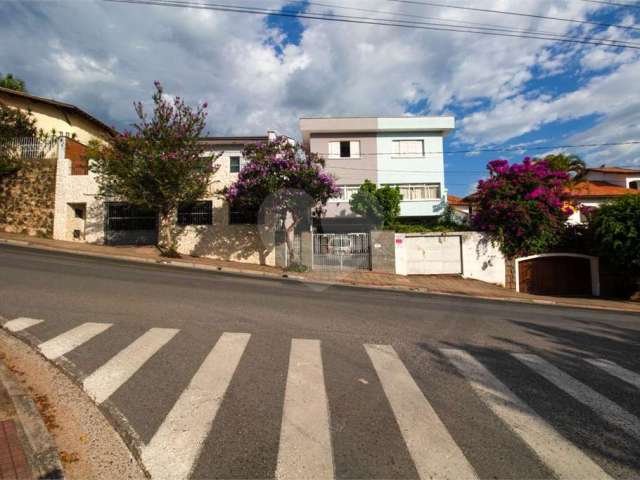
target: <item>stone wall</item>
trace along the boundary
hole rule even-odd
[[[53,234],[56,161],[51,159],[26,162],[18,172],[12,175],[0,177],[0,230],[31,235],[51,238]]]

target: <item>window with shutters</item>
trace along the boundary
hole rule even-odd
[[[397,157],[405,158],[418,157],[424,157],[424,140],[394,140],[392,148],[392,156]]]
[[[328,143],[328,153],[329,158],[333,159],[342,158],[360,158],[360,141],[333,141]]]

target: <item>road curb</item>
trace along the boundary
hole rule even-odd
[[[0,322],[2,325],[2,331],[25,344],[37,355],[64,374],[69,380],[79,388],[104,416],[108,422],[121,438],[142,470],[148,478],[151,478],[141,459],[141,454],[143,443],[136,432],[130,425],[126,418],[114,404],[109,399],[98,405],[85,390],[83,386],[83,382],[87,375],[72,362],[63,356],[55,360],[50,360],[43,355],[37,347],[42,341],[25,331],[13,332],[5,329],[3,325],[7,321],[4,317],[0,316]],[[50,477],[56,479],[59,477]]]
[[[25,451],[37,473],[39,478],[52,480],[65,478],[57,447],[52,436],[48,430],[36,405],[30,395],[26,392],[13,373],[4,363],[0,361],[0,379],[14,406],[26,441]]]
[[[4,244],[47,251],[65,253],[74,255],[152,265],[176,267],[187,269],[217,273],[223,273],[251,278],[264,278],[276,280],[294,281],[314,285],[330,286],[335,285],[354,288],[425,294],[470,299],[477,299],[498,302],[505,302],[535,305],[545,305],[568,308],[629,313],[640,313],[637,308],[627,308],[612,306],[586,305],[582,303],[567,303],[544,299],[535,299],[508,297],[502,297],[438,291],[425,288],[407,286],[359,284],[347,282],[336,282],[311,279],[298,275],[269,273],[269,272],[250,271],[228,267],[210,266],[189,262],[140,258],[130,256],[80,251],[71,249],[52,247],[26,241],[0,238],[0,244]]]

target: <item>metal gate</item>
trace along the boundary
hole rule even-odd
[[[347,233],[345,234],[313,234],[313,269],[324,271],[363,270],[370,270],[371,266],[370,237],[369,233]]]
[[[152,245],[156,243],[157,239],[157,214],[152,210],[134,206],[128,203],[122,202],[107,202],[105,205],[105,243],[111,245]]]

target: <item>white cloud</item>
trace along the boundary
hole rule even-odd
[[[12,19],[2,28],[0,47],[1,68],[25,78],[32,92],[75,103],[109,122],[122,126],[133,120],[132,101],[149,98],[154,80],[162,80],[168,94],[181,96],[190,102],[209,101],[209,129],[214,134],[257,134],[273,128],[297,137],[297,118],[303,115],[403,114],[407,104],[428,98],[429,113],[444,113],[454,106],[488,106],[459,122],[460,139],[480,144],[504,141],[552,122],[599,112],[608,123],[589,134],[601,138],[604,132],[619,137],[627,117],[622,113],[640,79],[637,56],[577,45],[551,49],[552,42],[544,41],[303,20],[305,28],[300,45],[285,45],[284,33],[267,28],[263,17],[199,10],[69,0],[43,3],[8,1],[0,3],[0,17]],[[350,2],[350,6],[462,21],[506,25],[514,28],[566,33],[576,25],[523,17],[512,17],[394,3],[380,0]],[[583,74],[618,64],[618,70],[558,98],[526,91],[536,66],[545,75],[565,73],[572,58],[580,59]],[[580,19],[601,6],[586,2],[547,0],[484,0],[483,7],[527,12]],[[601,34],[611,38],[628,39],[628,34],[612,30]],[[264,0],[260,5],[279,6],[285,0]],[[69,5],[73,5],[73,28],[70,28]],[[272,47],[273,43],[284,48],[280,54]]]

